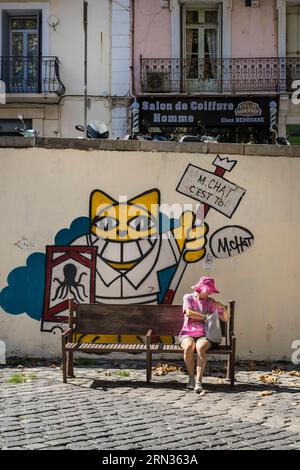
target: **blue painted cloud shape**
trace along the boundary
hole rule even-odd
[[[41,319],[43,308],[44,293],[45,285],[45,273],[46,255],[43,253],[33,253],[27,259],[26,266],[18,267],[12,270],[9,274],[7,280],[7,286],[3,288],[0,294],[0,307],[8,313],[15,315],[25,313],[30,317],[37,320]],[[86,217],[81,217],[76,219],[71,223],[70,228],[60,230],[55,237],[55,245],[61,246],[70,244],[73,240],[89,231],[89,219]]]

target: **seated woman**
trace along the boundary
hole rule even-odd
[[[208,296],[219,293],[215,286],[215,282],[213,278],[204,276],[200,278],[199,282],[192,287],[193,293],[183,296],[183,305],[184,321],[183,326],[179,334],[179,343],[184,351],[184,359],[189,376],[189,380],[186,389],[193,389],[198,393],[203,390],[202,383],[203,374],[206,364],[206,352],[212,345],[210,341],[206,338],[205,327],[205,320],[207,315],[217,311],[220,319],[226,323],[229,319],[229,314],[226,306]],[[196,381],[195,383],[194,370],[195,364],[194,355],[195,349],[197,353]]]

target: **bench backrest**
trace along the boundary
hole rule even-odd
[[[182,328],[184,318],[183,317],[182,305],[167,305],[163,304],[155,305],[145,305],[141,304],[137,305],[81,304],[75,304],[73,300],[70,301],[70,326],[74,325],[76,334],[104,334],[145,335],[150,328],[155,336],[177,336]],[[222,334],[227,340],[229,331],[233,331],[234,313],[234,303],[232,300],[229,307],[231,312],[231,319],[229,324],[221,322]],[[75,317],[72,316],[74,311]]]

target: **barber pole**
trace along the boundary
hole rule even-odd
[[[139,103],[136,101],[134,101],[131,106],[132,124],[132,134],[138,134],[139,132]]]
[[[270,117],[270,130],[272,130],[273,125],[277,124],[277,105],[276,101],[271,101],[269,105]]]

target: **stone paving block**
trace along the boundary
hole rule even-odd
[[[239,388],[238,393],[232,393],[226,388],[213,390],[199,399],[192,393],[187,393],[176,384],[172,390],[159,387],[168,381],[168,377],[159,377],[155,385],[144,388],[128,386],[128,381],[123,385],[120,381],[113,383],[110,378],[101,381],[101,387],[89,388],[92,382],[86,379],[86,370],[91,375],[96,375],[93,368],[80,367],[76,387],[62,384],[60,371],[38,368],[38,380],[14,388],[5,383],[6,377],[14,373],[13,369],[3,370],[0,378],[3,394],[0,404],[0,448],[23,447],[27,449],[72,449],[134,449],[200,449],[204,448],[219,449],[226,449],[291,448],[299,447],[300,438],[298,417],[295,413],[295,406],[289,405],[296,399],[289,393],[276,393],[266,401],[263,409],[257,410],[257,392],[259,388],[250,384],[257,383],[255,377],[262,372],[243,371],[243,388]],[[144,380],[144,371],[133,370],[129,380]],[[178,372],[178,379],[184,387],[186,376]],[[216,378],[209,378],[208,383],[212,384]],[[7,442],[4,438],[5,434],[11,439]]]

